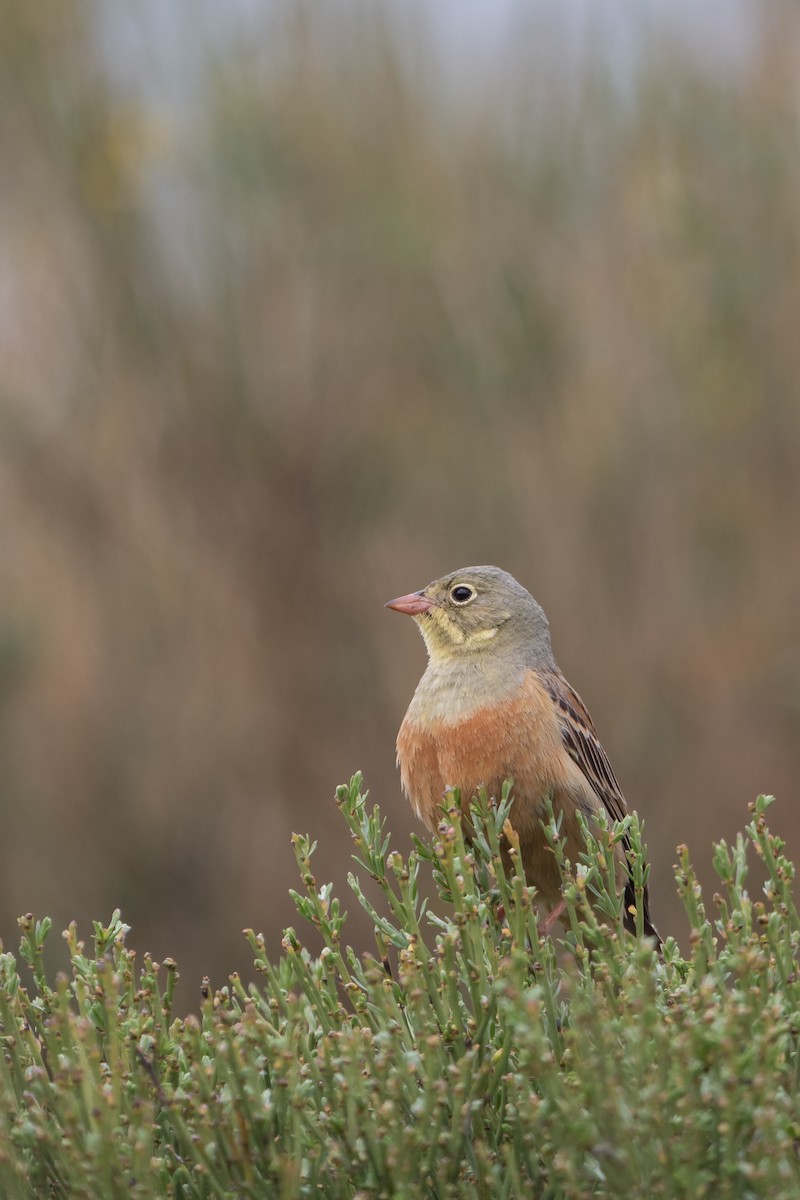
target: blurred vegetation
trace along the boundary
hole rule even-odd
[[[203,6],[178,4],[170,17],[116,3],[0,0],[0,149],[5,167],[0,209],[0,797],[0,933],[8,940],[18,911],[50,911],[59,925],[120,906],[154,955],[177,954],[188,977],[222,977],[240,963],[235,930],[256,924],[274,941],[288,920],[289,835],[300,826],[323,836],[325,876],[342,882],[349,853],[323,795],[360,763],[400,832],[414,827],[394,774],[394,736],[424,660],[413,630],[381,610],[382,602],[461,564],[492,561],[517,574],[550,613],[558,661],[589,704],[630,803],[647,819],[655,915],[661,930],[685,931],[669,885],[676,842],[703,850],[738,827],[746,801],[764,787],[784,798],[780,832],[800,851],[800,543],[800,397],[797,52],[800,16],[793,5],[743,5],[744,52],[728,58],[632,13],[622,48],[596,12],[577,46],[567,20],[521,4],[495,68],[443,70],[420,7],[346,3],[332,21],[320,4],[243,6],[224,21]]]
[[[642,1196],[789,1199],[798,1190],[800,979],[796,970],[800,921],[792,895],[794,871],[765,822],[768,798],[757,800],[746,837],[714,848],[719,892],[709,918],[684,848],[677,887],[691,925],[691,955],[684,959],[670,937],[660,959],[650,944],[626,935],[613,882],[614,842],[629,832],[633,878],[644,880],[637,820],[597,831],[565,889],[570,927],[560,956],[549,938],[540,938],[532,889],[504,871],[500,848],[509,801],[492,810],[484,798],[473,807],[474,846],[466,849],[456,807],[449,811],[432,846],[420,843],[407,857],[390,850],[380,811],[367,809],[358,776],[337,796],[357,847],[358,868],[380,888],[376,910],[354,876],[349,882],[372,924],[378,954],[358,956],[342,937],[345,915],[330,886],[314,879],[310,839],[294,838],[303,889],[294,895],[299,914],[325,941],[320,956],[309,953],[296,929],[286,929],[280,956],[268,953],[263,936],[247,931],[262,982],[245,987],[238,976],[203,1000],[199,1015],[173,1019],[176,963],[135,963],[118,911],[107,927],[95,923],[94,954],[86,952],[73,924],[66,933],[72,968],[51,986],[41,960],[50,922],[23,918],[20,952],[34,978],[9,954],[0,955],[0,1185],[7,1200],[35,1197],[301,1197],[564,1198]],[[748,849],[763,858],[767,871],[766,899],[752,900],[746,889]],[[437,899],[427,911],[419,887],[421,874],[435,880]],[[551,813],[550,842],[566,866]]]

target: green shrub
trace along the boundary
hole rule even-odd
[[[800,922],[790,893],[794,870],[765,826],[766,797],[756,801],[746,837],[714,850],[721,887],[709,920],[684,849],[677,884],[691,924],[691,954],[687,960],[670,937],[660,959],[650,944],[625,934],[610,874],[611,844],[628,830],[638,888],[645,883],[636,817],[587,837],[584,861],[565,876],[570,930],[555,941],[540,938],[531,889],[503,870],[499,850],[510,798],[494,810],[481,797],[473,807],[474,843],[466,847],[456,807],[447,812],[432,847],[418,842],[407,860],[390,849],[378,809],[368,811],[358,775],[337,797],[355,840],[358,866],[377,883],[381,901],[371,902],[354,876],[350,886],[374,923],[378,953],[361,959],[341,940],[345,917],[337,899],[311,873],[312,843],[293,838],[303,885],[294,902],[325,943],[317,958],[287,929],[279,959],[268,957],[262,936],[247,932],[262,986],[245,987],[238,977],[202,1002],[199,1016],[172,1019],[176,964],[135,963],[119,913],[94,931],[94,953],[87,956],[73,926],[66,933],[71,970],[49,982],[42,966],[42,947],[51,923],[23,917],[20,953],[32,973],[32,986],[23,986],[14,954],[0,957],[0,1195],[4,1197],[426,1197],[786,1197],[798,1195],[800,981],[796,961]],[[752,901],[744,887],[748,841],[766,868],[765,899]],[[434,878],[436,902],[428,908],[419,886],[426,873]],[[555,852],[563,858],[554,820],[548,828]]]

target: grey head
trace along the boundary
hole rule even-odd
[[[491,651],[493,656],[513,659],[520,665],[542,667],[553,665],[548,621],[542,608],[526,589],[510,574],[494,566],[472,566],[453,571],[416,592],[389,602],[387,607],[412,616],[416,621],[424,638],[431,662],[450,662],[482,656]]]

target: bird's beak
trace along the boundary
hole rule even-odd
[[[385,607],[407,615],[414,616],[429,612],[434,606],[434,602],[427,598],[422,591],[399,597],[387,603]]]

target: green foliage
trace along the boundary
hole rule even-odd
[[[360,875],[349,877],[353,892],[374,923],[377,953],[360,958],[342,939],[345,914],[330,889],[312,875],[313,843],[294,836],[303,889],[293,895],[299,913],[325,944],[316,956],[287,928],[278,959],[268,956],[263,936],[246,931],[262,983],[246,987],[238,976],[203,1000],[198,1016],[172,1019],[175,963],[135,962],[118,911],[106,928],[96,923],[91,955],[71,927],[66,933],[71,970],[50,983],[41,964],[50,922],[23,917],[20,953],[33,979],[24,987],[15,955],[0,955],[0,1194],[8,1200],[36,1197],[435,1197],[786,1197],[798,1194],[800,980],[796,963],[800,921],[792,896],[793,869],[764,823],[769,798],[757,800],[746,836],[715,848],[714,864],[722,886],[709,919],[685,849],[681,851],[677,885],[693,931],[688,959],[670,937],[660,958],[648,942],[625,934],[610,867],[613,843],[627,831],[639,890],[645,884],[638,820],[589,833],[582,862],[565,870],[569,930],[555,940],[540,937],[534,894],[520,876],[503,868],[501,841],[517,862],[507,794],[495,810],[480,796],[471,809],[472,841],[466,845],[455,797],[431,846],[417,842],[407,859],[392,850],[378,809],[368,810],[358,775],[336,797],[353,836]],[[751,900],[745,888],[748,845],[763,860],[767,877],[763,900]],[[547,827],[554,851],[564,862],[556,821]],[[433,877],[435,902],[423,899],[425,876]]]

